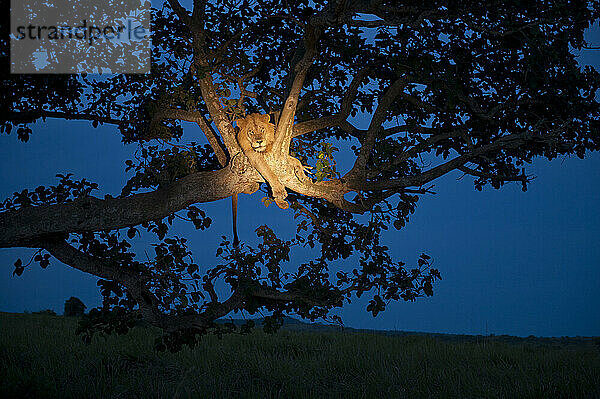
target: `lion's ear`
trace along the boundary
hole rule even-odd
[[[270,115],[268,114],[258,115],[260,121],[267,124],[270,123]]]
[[[239,118],[241,119],[237,119],[233,121],[236,122],[237,125],[240,130],[244,129],[246,122],[245,118]]]

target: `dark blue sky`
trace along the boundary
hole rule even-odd
[[[393,303],[375,319],[365,311],[366,299],[356,300],[339,312],[346,324],[352,327],[478,334],[484,333],[551,336],[600,335],[600,319],[598,289],[600,285],[600,154],[595,153],[582,160],[572,157],[552,161],[536,160],[528,172],[538,176],[525,194],[518,185],[509,185],[500,190],[487,189],[477,193],[468,177],[458,180],[460,173],[449,175],[435,182],[437,195],[422,198],[409,224],[402,231],[386,231],[383,240],[397,259],[412,263],[421,252],[431,254],[444,279],[436,284],[434,297],[421,299],[414,303]],[[46,124],[37,123],[29,143],[18,142],[15,136],[0,136],[0,198],[5,198],[18,190],[56,183],[55,173],[73,172],[76,178],[86,178],[100,184],[99,197],[105,193],[118,194],[125,180],[124,162],[136,148],[122,146],[117,131],[107,127],[92,129],[85,123],[48,120]],[[13,261],[18,257],[28,260],[32,251],[24,249],[1,249],[0,257],[0,311],[20,312],[51,308],[61,313],[65,299],[77,295],[91,308],[101,303],[94,278],[53,260],[46,271],[34,265],[20,277],[12,277]],[[231,235],[229,199],[202,206],[214,220],[213,226],[203,233],[181,225],[175,232],[187,235],[197,263],[208,266],[216,260],[214,256],[221,235]],[[254,228],[269,222],[283,237],[292,235],[294,224],[291,211],[282,211],[274,207],[264,208],[259,193],[252,196],[240,195],[240,235],[245,241],[254,242]],[[580,57],[581,62],[600,67],[600,51],[588,51]],[[591,39],[600,45],[600,36],[596,28]],[[192,129],[185,136],[192,137],[201,133]],[[341,266],[351,267],[351,261]]]

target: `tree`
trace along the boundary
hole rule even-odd
[[[15,76],[4,80],[0,100],[4,110],[1,130],[27,142],[33,122],[50,118],[89,121],[92,126],[115,125],[126,143],[138,143],[140,157],[124,162],[133,174],[118,198],[92,196],[97,184],[60,175],[58,185],[25,190],[4,201],[0,221],[0,247],[36,247],[35,259],[45,268],[51,256],[68,265],[99,277],[104,306],[91,311],[82,328],[89,334],[96,330],[125,332],[139,316],[166,331],[159,346],[175,349],[207,332],[231,332],[235,326],[214,323],[217,318],[242,310],[251,314],[265,309],[271,312],[264,329],[276,330],[286,312],[315,320],[354,297],[373,292],[367,310],[376,316],[390,301],[432,295],[434,280],[441,278],[427,254],[420,255],[413,267],[392,259],[379,236],[390,224],[400,230],[415,210],[419,197],[431,194],[434,180],[456,170],[472,177],[476,189],[516,182],[525,190],[532,178],[525,170],[533,158],[575,154],[580,157],[599,148],[599,105],[596,99],[600,76],[594,68],[579,66],[571,50],[585,48],[584,30],[600,17],[600,1],[548,2],[413,2],[351,0],[239,1],[194,1],[191,12],[175,0],[168,0],[161,9],[153,11],[153,56],[151,75],[117,75],[101,79],[85,75]],[[216,252],[221,264],[201,269],[193,260],[184,238],[168,234],[174,218],[186,218],[198,229],[207,229],[212,221],[197,205],[256,190],[265,180],[248,162],[237,141],[234,121],[250,113],[269,114],[276,125],[277,147],[283,155],[271,165],[286,188],[298,227],[294,239],[282,239],[267,225],[257,229],[260,245],[235,247],[226,238]],[[154,260],[143,260],[130,251],[131,242],[145,230],[156,235]],[[316,257],[297,266],[294,273],[284,273],[281,266],[290,260],[291,247],[314,247]],[[203,132],[207,144],[181,141],[185,122],[192,122]],[[314,165],[314,177],[301,180],[293,171],[288,152],[305,165]],[[334,271],[331,262],[358,254],[355,269]],[[342,173],[336,169],[335,157],[352,157],[352,167]],[[346,155],[337,154],[336,141],[354,144]],[[217,294],[216,285],[224,283],[230,288],[227,298]],[[21,274],[26,266],[17,259],[14,273]]]
[[[65,301],[64,310],[64,316],[80,316],[84,315],[85,310],[86,306],[79,298],[75,297],[71,297]]]

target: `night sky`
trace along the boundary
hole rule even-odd
[[[584,161],[574,157],[559,158],[551,162],[538,158],[527,172],[537,176],[524,194],[518,184],[510,184],[499,190],[487,188],[482,192],[475,192],[471,178],[455,172],[435,181],[437,194],[422,197],[408,225],[400,231],[389,229],[381,241],[390,248],[393,256],[411,265],[422,252],[429,254],[444,278],[434,286],[434,296],[411,302],[392,303],[375,318],[365,311],[368,295],[338,311],[347,326],[362,328],[476,334],[496,334],[552,336],[600,336],[600,319],[598,289],[600,285],[600,153],[588,154]],[[135,145],[123,146],[116,128],[104,127],[93,129],[85,122],[67,122],[49,119],[46,123],[37,122],[29,143],[18,142],[15,135],[0,135],[0,200],[10,196],[14,191],[57,183],[56,173],[74,173],[74,179],[86,178],[101,185],[95,195],[101,197],[106,193],[117,196],[127,178],[124,162],[135,150]],[[12,276],[14,260],[19,257],[26,263],[34,251],[27,249],[0,249],[0,311],[14,312],[33,311],[49,308],[62,314],[64,301],[71,296],[78,296],[89,308],[99,305],[101,300],[94,278],[53,260],[45,271],[35,263],[19,277]],[[187,237],[197,263],[207,266],[216,263],[215,252],[222,235],[231,236],[230,199],[200,205],[214,221],[206,232],[178,224],[170,233]],[[283,211],[273,206],[265,209],[259,192],[252,196],[240,195],[239,231],[241,239],[251,244],[256,242],[255,228],[267,222],[283,238],[293,238],[295,227],[292,210]],[[578,61],[600,68],[600,50],[590,50],[581,54]],[[186,125],[186,139],[198,141],[201,133],[191,125]],[[600,45],[600,29],[596,28],[587,38],[596,45]],[[135,245],[141,255],[154,253],[149,245]],[[357,259],[336,264],[350,269]],[[342,167],[349,161],[340,155],[339,162]]]

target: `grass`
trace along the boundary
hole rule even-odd
[[[136,328],[129,335],[101,338],[86,346],[74,333],[77,320],[56,316],[0,313],[0,398],[324,398],[600,398],[600,351],[588,340],[585,344],[567,346],[527,343],[514,344],[490,340],[475,342],[453,342],[425,336],[387,336],[382,334],[284,331],[272,336],[257,331],[248,336],[205,337],[198,347],[173,354],[153,352],[153,343],[156,332],[148,328]]]

